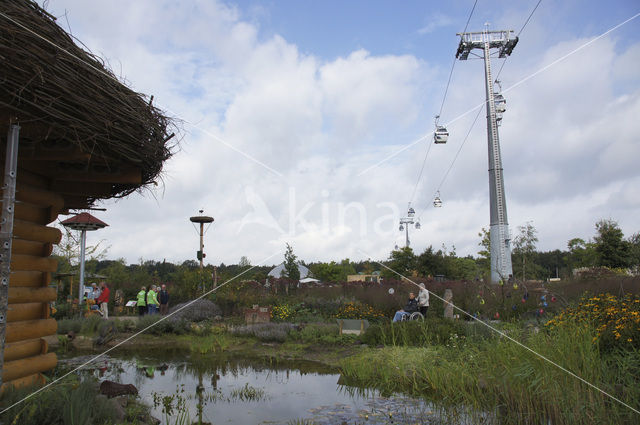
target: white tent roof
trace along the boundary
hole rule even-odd
[[[303,283],[313,283],[320,282],[320,280],[308,277],[307,278],[301,279],[300,282]]]
[[[280,278],[282,276],[282,272],[285,270],[284,266],[284,262],[277,266],[268,273],[268,276],[276,278]],[[303,279],[307,277],[310,273],[309,269],[306,267],[300,264],[298,264],[298,269],[300,274],[300,278]]]

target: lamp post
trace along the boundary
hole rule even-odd
[[[81,231],[81,242],[80,265],[80,278],[78,292],[78,301],[79,305],[83,303],[84,276],[85,264],[86,232],[101,229],[109,225],[86,212],[83,212],[60,223],[69,229]]]
[[[213,222],[214,218],[210,216],[203,216],[204,210],[199,210],[200,215],[190,217],[190,221],[194,223],[199,223],[199,249],[197,252],[197,257],[200,262],[200,273],[202,279],[203,273],[203,260],[206,255],[203,251],[204,243],[203,245],[204,227],[204,223],[209,224]],[[203,294],[205,291],[204,282],[203,281],[202,286]]]
[[[409,225],[415,224],[415,229],[420,229],[421,227],[419,219],[414,219],[415,214],[415,210],[409,205],[406,217],[400,218],[400,222],[399,231],[405,231],[406,238],[405,243],[405,247],[410,247],[409,232],[408,234]]]

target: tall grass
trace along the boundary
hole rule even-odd
[[[545,423],[549,421],[555,424],[637,423],[637,414],[544,360],[510,341],[496,338],[459,347],[435,346],[426,348],[390,347],[380,350],[371,350],[360,355],[345,359],[341,365],[345,383],[376,387],[384,393],[404,392],[427,397],[443,407],[452,421],[463,410],[465,416],[495,423]],[[553,334],[539,333],[525,336],[522,341],[532,349],[609,393],[613,394],[636,409],[640,409],[640,390],[638,383],[639,354],[626,352],[604,359],[592,342],[593,329],[577,326]]]
[[[11,409],[0,417],[0,422],[4,424],[36,425],[49,424],[75,425],[80,424],[112,424],[114,420],[112,401],[104,397],[99,397],[96,382],[86,381],[81,383],[70,381],[45,390]],[[33,392],[34,388],[29,387],[21,389],[11,389],[4,392],[0,401],[0,409],[11,406]]]

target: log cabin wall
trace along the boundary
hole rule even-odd
[[[8,307],[4,354],[3,381],[1,392],[9,385],[20,386],[36,383],[45,383],[41,373],[55,367],[57,360],[55,353],[48,353],[48,347],[44,337],[56,334],[57,326],[55,319],[50,317],[50,302],[56,300],[56,290],[49,286],[51,275],[57,268],[57,261],[51,257],[53,245],[60,242],[62,234],[60,230],[47,225],[55,221],[64,207],[64,199],[49,189],[51,185],[49,179],[19,167],[17,176],[16,197],[11,262],[11,274],[8,291]]]

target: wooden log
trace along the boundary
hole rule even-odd
[[[15,202],[15,209],[14,218],[26,221],[28,221],[44,225],[50,223],[49,218],[49,213],[48,208],[34,205],[29,203],[21,202]],[[2,206],[2,202],[0,199],[0,207]]]
[[[7,323],[6,328],[5,342],[9,343],[52,335],[56,334],[57,326],[55,319],[44,319],[42,320],[37,320],[23,321]]]
[[[33,302],[44,303],[56,300],[56,292],[55,288],[49,287],[30,288],[20,287],[10,287],[8,292],[9,294],[9,304],[20,303],[29,303]]]
[[[19,178],[16,178],[16,182],[17,186],[16,191],[16,200],[47,208],[52,207],[57,210],[61,210],[64,205],[64,199],[59,195],[53,192],[29,185],[20,182]]]
[[[43,188],[44,189],[48,189],[50,182],[49,178],[40,174],[34,173],[22,168],[19,163],[18,167],[17,180],[35,187]],[[0,168],[3,168],[3,164],[2,166]]]
[[[45,243],[36,241],[29,241],[25,239],[14,239],[12,242],[12,255],[20,254],[24,255],[43,256],[47,256],[45,253]]]
[[[55,367],[57,363],[57,357],[55,353],[48,353],[43,355],[39,355],[22,359],[5,362],[2,372],[3,374],[3,381],[7,382],[34,374],[49,370]]]
[[[71,161],[78,162],[82,161],[87,162],[91,159],[91,154],[87,152],[84,152],[77,148],[72,150],[54,151],[46,149],[43,149],[36,147],[36,149],[29,151],[24,155],[22,155],[25,151],[21,151],[21,160],[34,161]]]
[[[62,235],[61,231],[59,229],[36,224],[16,219],[14,223],[14,237],[29,240],[57,244],[61,241]]]
[[[46,353],[48,349],[48,344],[44,339],[40,338],[36,339],[32,339],[9,344],[6,344],[4,354],[4,361],[7,362],[30,357]]]
[[[137,168],[133,168],[120,171],[120,172],[110,174],[91,172],[75,172],[67,171],[57,172],[55,176],[56,181],[72,181],[99,182],[118,184],[134,184],[138,185],[142,183],[142,177],[141,170]],[[85,195],[91,195],[89,192]]]
[[[48,307],[45,303],[39,302],[25,302],[21,303],[8,304],[7,317],[7,322],[11,322],[42,319]],[[30,288],[18,288],[21,289],[32,289]]]
[[[11,269],[17,271],[30,271],[53,272],[57,271],[57,259],[50,257],[33,256],[29,255],[13,254],[11,258]]]
[[[113,193],[113,185],[109,183],[88,182],[82,181],[55,181],[52,185],[52,190],[59,194],[80,195],[90,195],[95,197],[106,196],[111,196]]]
[[[44,377],[41,373],[37,373],[21,378],[19,378],[9,382],[3,383],[0,389],[0,395],[4,393],[7,389],[12,388],[18,388],[36,386],[40,387],[44,385],[46,381]]]
[[[10,287],[38,287],[47,286],[51,280],[50,273],[46,273],[37,271],[14,271],[11,275],[9,283]]]

